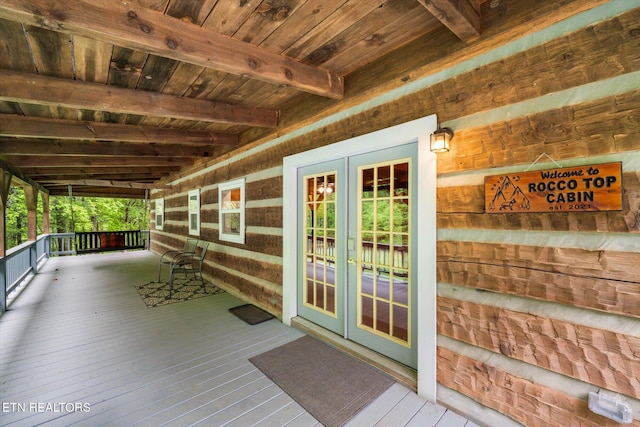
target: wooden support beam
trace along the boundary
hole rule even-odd
[[[341,77],[328,71],[307,65],[290,58],[243,41],[232,38],[137,5],[133,2],[118,1],[100,2],[85,0],[31,0],[5,0],[0,5],[0,18],[21,22],[55,31],[84,36],[111,44],[229,73],[246,76],[281,86],[288,86],[314,94],[337,99],[343,97],[344,85]]]
[[[37,188],[37,190],[44,193],[48,193],[48,190],[43,187],[22,172],[18,170],[10,163],[0,158],[0,172],[8,173],[10,177],[12,176],[26,184],[31,185]]]
[[[49,194],[45,193],[41,193],[42,209],[42,234],[50,234],[50,203]]]
[[[259,108],[246,108],[223,103],[168,95],[150,91],[136,90],[34,74],[28,74],[7,70],[0,70],[0,100],[17,102],[34,103],[62,107],[161,117],[167,118],[272,128],[278,125],[278,110]]]
[[[481,27],[481,18],[479,14],[467,0],[417,0],[422,5],[436,18],[459,38],[463,41],[468,42],[480,35]]]
[[[69,185],[76,186],[80,185],[84,186],[101,187],[121,188],[138,189],[170,189],[171,186],[149,183],[145,183],[126,181],[110,180],[88,179],[83,179],[81,180],[65,180],[49,181],[53,184],[60,185]]]
[[[15,115],[2,115],[0,122],[0,135],[12,137],[85,140],[90,141],[116,141],[138,143],[177,144],[216,145],[234,145],[238,143],[238,136],[234,134],[198,131],[190,131],[171,128],[164,128],[134,125],[123,125],[119,124],[30,117]]]
[[[6,252],[6,211],[8,196],[11,187],[12,175],[11,173],[3,168],[4,169],[0,169],[0,258],[4,257]],[[0,264],[0,314],[4,313],[6,309],[6,265],[3,260]]]
[[[6,207],[8,196],[11,186],[12,177],[12,173],[6,170],[0,170],[0,202],[1,206]]]
[[[192,158],[211,157],[213,153],[213,147],[209,145],[195,146],[186,146],[175,144],[136,143],[122,142],[103,142],[68,140],[52,140],[12,138],[0,138],[0,152],[6,155],[33,155],[56,156],[64,155],[91,156],[143,156],[166,157],[188,157]]]
[[[39,193],[36,187],[30,185],[23,188],[25,197],[25,201],[27,206],[27,241],[36,241],[37,237],[37,204]]]

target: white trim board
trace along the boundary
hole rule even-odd
[[[418,212],[417,233],[420,237],[416,246],[418,253],[417,279],[418,353],[418,394],[429,401],[436,402],[436,223],[436,156],[429,151],[429,135],[438,128],[435,114],[412,121],[287,157],[283,159],[283,224],[297,224],[297,172],[298,168],[312,164],[351,156],[367,152],[390,148],[417,141],[419,145],[418,164]],[[297,244],[296,240],[297,227],[286,225],[283,229],[283,305],[282,322],[291,325],[291,319],[297,315]]]

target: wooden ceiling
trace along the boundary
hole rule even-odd
[[[274,131],[295,112],[297,105],[318,105],[322,108],[336,108],[349,92],[350,77],[390,54],[402,58],[402,49],[414,41],[436,33],[448,32],[452,43],[469,44],[482,33],[482,10],[499,4],[499,0],[483,5],[484,0],[122,0],[98,1],[78,0],[0,1],[0,167],[27,183],[34,183],[53,195],[67,194],[71,184],[74,194],[122,197],[142,197],[146,189],[161,185],[163,179],[203,160],[214,158]]]

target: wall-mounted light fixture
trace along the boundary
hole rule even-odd
[[[439,153],[448,152],[450,149],[450,142],[453,137],[453,131],[449,128],[439,128],[430,136],[430,150],[435,153]]]

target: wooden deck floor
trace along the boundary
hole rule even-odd
[[[204,425],[209,426],[315,426],[319,423],[248,361],[250,357],[300,337],[303,333],[273,320],[251,327],[227,311],[243,302],[227,293],[160,307],[147,308],[132,285],[152,281],[157,273],[157,256],[147,251],[58,258],[47,261],[40,272],[12,303],[0,320],[0,426],[67,426],[71,425],[118,426]],[[471,422],[442,407],[424,401],[406,387],[396,384],[350,421],[350,426],[476,426]]]

